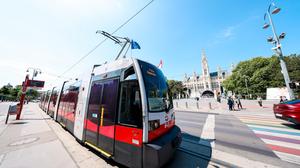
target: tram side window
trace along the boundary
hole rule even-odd
[[[141,103],[140,92],[138,82],[137,80],[132,80],[135,78],[135,74],[133,68],[125,72],[125,78],[124,76],[125,81],[121,83],[121,96],[119,112],[118,122],[121,124],[129,125],[130,126],[142,128],[142,112]],[[130,77],[130,79],[127,78]]]

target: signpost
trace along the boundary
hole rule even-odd
[[[44,86],[45,81],[44,83],[44,81],[32,80],[34,79],[30,80],[29,79],[29,75],[26,75],[25,80],[22,85],[22,93],[20,99],[20,106],[17,110],[16,120],[19,120],[21,115],[22,110],[25,98],[25,96],[27,88],[43,88]]]

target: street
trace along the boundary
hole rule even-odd
[[[220,113],[206,112],[176,111],[176,123],[181,129],[183,133],[183,140],[180,147],[176,152],[173,158],[166,166],[170,168],[183,167],[299,167],[300,130],[292,125],[280,120],[275,119],[270,109],[266,108],[257,112],[245,109],[240,111],[224,112]],[[0,103],[0,137],[1,141],[0,146],[0,167],[18,167],[25,164],[25,167],[40,166],[46,162],[48,166],[43,167],[55,167],[63,165],[68,161],[67,167],[123,167],[112,161],[105,159],[98,153],[90,149],[79,144],[74,137],[46,115],[35,103],[31,103],[25,106],[23,119],[19,121],[15,121],[15,116],[11,116],[8,125],[4,125],[4,121],[9,103]],[[26,163],[26,159],[37,160],[38,157],[39,162]]]
[[[293,125],[282,120],[275,119],[274,115],[272,111],[272,107],[268,104],[263,108],[256,108],[252,105],[246,105],[248,108],[238,111],[229,111],[225,109],[216,109],[209,113],[207,112],[193,111],[176,111],[176,124],[179,125],[184,133],[195,139],[203,139],[209,141],[212,147],[212,152],[214,155],[214,151],[220,151],[237,156],[264,163],[280,167],[297,167],[300,163],[300,132],[299,127]],[[211,132],[210,135],[212,137],[207,137],[207,132]],[[208,120],[209,117],[213,117],[215,120]],[[214,129],[206,129],[213,125]],[[287,162],[291,163],[293,164],[288,164]],[[241,165],[245,165],[242,162]]]

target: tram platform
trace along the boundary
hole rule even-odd
[[[106,160],[105,160],[93,152],[79,144],[72,136],[57,123],[41,110],[39,108],[37,103],[30,103],[25,105],[22,113],[21,120],[15,120],[15,116],[10,116],[7,126],[5,123],[5,117],[10,103],[6,102],[0,104],[0,168],[15,168],[19,167],[28,168],[42,167],[47,168],[54,168],[63,167],[67,168],[80,167],[87,167],[85,168],[94,167],[105,168],[114,167],[118,167]]]

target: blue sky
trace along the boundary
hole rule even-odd
[[[263,16],[271,0],[226,0],[190,0],[186,1],[172,0],[155,0],[152,4],[119,31],[115,35],[129,37],[139,42],[142,49],[129,51],[128,55],[148,61],[156,65],[162,59],[164,63],[163,71],[168,78],[182,80],[184,73],[191,74],[195,71],[201,73],[201,50],[205,49],[211,71],[216,70],[217,66],[228,69],[232,63],[236,64],[241,61],[257,56],[272,56],[271,45],[266,42],[266,38],[272,34],[271,30],[262,30]],[[0,12],[0,68],[0,86],[9,83],[14,85],[18,84],[24,79],[26,68],[31,67],[38,67],[44,72],[38,79],[45,79],[48,87],[52,86],[61,79],[57,79],[53,74],[59,75],[105,38],[100,35],[96,34],[96,30],[113,31],[149,1],[133,0],[29,0],[25,1],[17,0],[1,1]],[[276,0],[276,5],[282,8],[281,12],[273,17],[278,34],[286,31],[286,37],[282,42],[284,55],[295,53],[300,54],[299,40],[300,14],[299,16],[300,1],[294,0]],[[92,65],[113,60],[120,48],[111,41],[107,41],[73,69],[64,75],[75,78],[80,74],[91,69]]]

